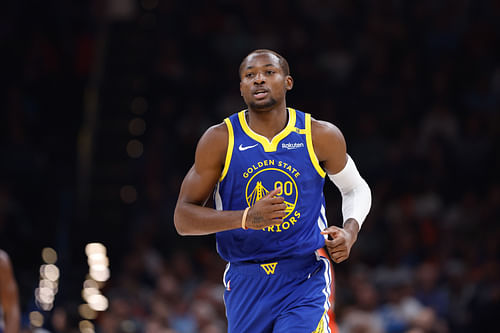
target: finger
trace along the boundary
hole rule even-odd
[[[282,204],[284,201],[284,197],[281,197],[277,196],[272,198],[270,198],[269,201],[271,204]]]
[[[279,187],[276,188],[271,191],[265,196],[264,195],[263,199],[269,198],[272,198],[277,195],[277,194],[281,192],[281,188]]]
[[[341,229],[339,227],[335,226],[331,226],[321,231],[321,234],[327,234],[331,235],[340,232]]]
[[[330,252],[334,252],[343,251],[347,250],[347,247],[343,244],[333,246],[329,245],[332,243],[326,243],[325,241],[328,251]]]
[[[285,211],[287,207],[286,208],[286,204],[282,203],[277,203],[279,204],[273,204],[272,209],[275,211]]]
[[[346,249],[339,249],[335,250],[329,250],[329,253],[332,258],[334,257],[338,257],[343,255],[347,255],[347,253]]]
[[[261,207],[261,211],[266,213],[267,214],[271,214],[275,212],[281,211],[285,211],[286,209],[286,205],[282,203],[278,203],[276,204],[266,205]]]
[[[341,262],[342,262],[348,259],[349,257],[349,255],[347,254],[343,256],[342,256],[338,259],[340,263]]]
[[[346,260],[348,258],[345,256],[338,256],[340,257],[333,258],[331,259],[335,262],[338,263],[340,263]]]
[[[338,253],[330,253],[331,258],[336,262],[339,262],[339,260],[345,260],[348,256],[346,252],[340,252]]]
[[[332,257],[346,256],[347,254],[347,250],[345,249],[340,249],[336,250],[330,250],[329,252]]]
[[[283,210],[277,210],[279,211],[275,211],[271,213],[271,217],[274,219],[275,218],[279,218],[281,219],[287,215],[287,212]]]
[[[330,248],[335,248],[339,246],[343,246],[345,243],[345,238],[341,237],[337,237],[332,240],[328,240],[330,239],[325,240],[325,244]]]

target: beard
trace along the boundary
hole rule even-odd
[[[274,98],[271,97],[270,99],[261,103],[257,103],[254,101],[250,102],[249,105],[250,108],[257,111],[266,111],[271,108],[278,103],[277,102]]]

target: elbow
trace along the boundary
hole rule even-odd
[[[186,218],[183,216],[181,208],[177,207],[176,208],[174,212],[174,225],[176,230],[179,235],[184,236],[191,235],[187,226],[185,222]]]
[[[184,229],[186,229],[182,222],[182,218],[178,215],[181,215],[177,212],[177,208],[174,214],[174,225],[176,230],[178,234],[182,236],[186,236],[187,235],[187,231]]]
[[[360,218],[363,218],[360,222],[360,227],[368,215],[371,209],[372,203],[372,195],[371,190],[369,186],[365,180],[363,179],[362,183],[359,187],[358,193],[359,199],[358,201],[357,199],[357,207],[358,205],[361,212],[360,213]]]

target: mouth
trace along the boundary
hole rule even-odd
[[[255,89],[257,90],[253,91],[253,94],[256,99],[262,99],[266,97],[268,95],[269,91],[267,89],[263,89],[264,88],[260,89]]]

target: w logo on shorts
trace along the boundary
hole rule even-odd
[[[260,266],[263,268],[267,275],[274,274],[275,270],[276,265],[277,267],[277,262],[272,263],[262,264]]]

